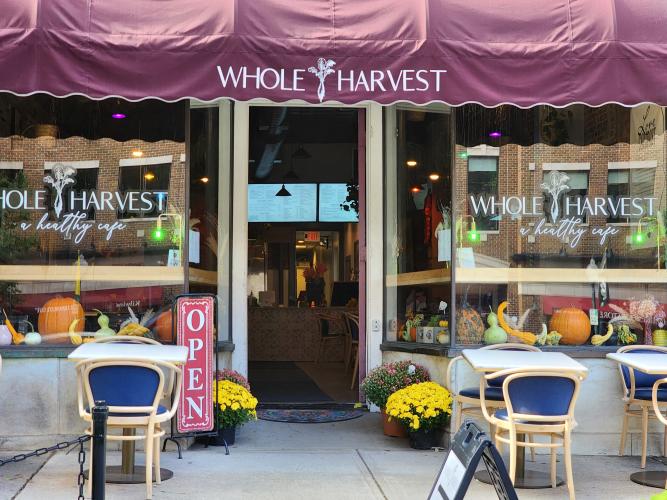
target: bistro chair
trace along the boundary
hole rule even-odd
[[[343,317],[345,325],[345,335],[346,339],[345,346],[345,370],[347,371],[354,362],[353,348],[358,348],[359,334],[359,319],[358,314],[350,313],[343,313]]]
[[[108,431],[128,428],[141,429],[144,433],[140,435],[120,435],[108,433],[107,439],[121,441],[145,441],[146,498],[152,498],[153,467],[155,467],[155,479],[157,484],[161,484],[160,469],[160,439],[165,433],[160,424],[171,420],[177,410],[179,398],[175,397],[166,406],[160,405],[165,389],[165,372],[176,380],[175,394],[179,394],[182,382],[182,372],[180,368],[170,363],[155,361],[150,362],[118,360],[91,361],[87,360],[78,363],[76,368],[79,379],[77,394],[79,413],[83,420],[91,424],[86,433],[92,433],[92,420],[91,409],[97,401],[105,401],[109,409],[107,425]],[[88,487],[91,495],[92,484],[89,480]]]
[[[337,315],[327,313],[319,312],[315,314],[318,327],[319,337],[319,346],[317,358],[318,364],[324,356],[327,345],[332,342],[345,342],[345,334],[341,332],[336,332],[332,331],[332,323],[339,321],[340,317]]]
[[[574,410],[580,387],[581,378],[578,373],[559,370],[531,369],[521,368],[504,370],[487,375],[480,380],[481,409],[485,418],[495,429],[495,440],[509,445],[510,451],[509,473],[511,481],[515,481],[518,447],[528,447],[532,449],[539,447],[550,448],[550,467],[552,488],[556,487],[556,449],[562,447],[563,451],[566,481],[570,499],[574,500],[575,496],[571,458],[571,431],[575,427]],[[485,399],[485,387],[502,379],[502,392],[506,408],[497,408],[493,414],[489,414]],[[549,444],[527,439],[532,435],[550,436]],[[525,440],[519,440],[519,434],[525,435]]]
[[[353,390],[358,376],[359,368],[359,316],[349,313],[345,313],[346,322],[349,326],[350,336],[350,357],[348,361],[353,361],[352,364],[353,369],[351,385],[349,390]],[[348,369],[349,363],[346,361],[346,370]]]
[[[666,397],[667,393],[667,389],[660,389],[660,385],[661,386],[667,383],[667,377],[657,380],[654,384],[652,390],[652,404],[654,412],[656,417],[665,427],[665,431],[667,432],[667,420],[662,413],[664,409],[664,403],[661,407],[661,400],[664,401]],[[665,482],[665,488],[667,491],[667,479]]]
[[[479,387],[471,387],[462,389],[455,394],[453,390],[452,377],[453,368],[456,363],[464,360],[463,356],[457,356],[449,363],[446,374],[446,387],[453,395],[453,399],[454,403],[459,405],[459,410],[456,414],[455,419],[455,429],[458,430],[465,415],[482,417],[481,410],[480,391]],[[502,392],[502,379],[491,379],[488,384],[485,391],[485,401],[490,409],[504,407],[504,402]],[[479,348],[485,350],[502,350],[525,351],[540,352],[539,348],[531,345],[515,343],[504,343],[484,346]]]
[[[624,405],[623,419],[619,452],[620,456],[624,455],[626,444],[626,438],[628,430],[628,418],[633,417],[642,417],[642,442],[641,469],[645,468],[646,463],[648,439],[648,422],[650,418],[658,418],[655,414],[649,411],[653,406],[652,391],[656,382],[664,378],[667,374],[650,375],[619,363],[619,369],[622,385],[622,397]],[[667,348],[658,346],[642,345],[633,345],[620,347],[617,352],[631,352],[635,354],[667,354]],[[663,409],[667,407],[667,389],[660,389],[656,404]],[[667,455],[667,428],[663,438],[663,455]]]

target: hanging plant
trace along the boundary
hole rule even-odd
[[[341,208],[346,211],[354,211],[357,215],[359,212],[359,188],[358,184],[351,183],[347,183],[347,196],[345,201],[340,204]]]

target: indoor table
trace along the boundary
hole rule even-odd
[[[97,343],[80,344],[67,358],[74,362],[87,361],[120,360],[127,361],[159,361],[181,365],[187,361],[188,350],[186,346],[160,345],[113,342]],[[146,479],[145,474],[145,466],[135,466],[135,441],[122,441],[122,460],[120,466],[107,466],[106,481],[110,483],[133,484],[144,483]],[[160,468],[161,480],[167,480],[174,476],[170,469]],[[135,435],[136,430],[132,428],[123,429],[123,434],[129,436]]]
[[[611,353],[607,354],[607,358],[632,368],[650,375],[658,375],[667,374],[667,354],[657,353],[646,354],[628,352],[626,353]],[[667,478],[667,471],[642,471],[631,474],[630,479],[634,482],[643,485],[657,488],[664,489]]]
[[[561,352],[544,352],[497,350],[466,349],[462,351],[462,355],[475,371],[484,374],[495,372],[507,369],[543,369],[568,371],[577,373],[583,378],[587,377],[588,370],[585,366]],[[551,488],[551,479],[549,473],[525,469],[525,447],[519,447],[517,454],[516,476],[514,484],[515,488],[532,489]],[[475,473],[475,478],[488,484],[493,484],[486,470]],[[525,440],[525,434],[517,434],[517,439],[521,441]],[[561,478],[557,478],[557,485],[565,484]]]

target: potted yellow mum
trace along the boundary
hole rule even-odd
[[[215,396],[217,421],[218,425],[218,435],[214,442],[217,445],[223,445],[225,440],[228,445],[234,444],[236,427],[252,420],[256,420],[256,407],[258,402],[256,398],[252,396],[249,390],[242,386],[229,380],[218,380],[216,383],[216,392]]]
[[[424,382],[411,385],[397,391],[390,395],[387,401],[386,410],[389,418],[396,419],[406,428],[409,434],[411,447],[417,449],[430,449],[439,445],[439,438],[451,415],[452,396],[445,388],[434,382]]]

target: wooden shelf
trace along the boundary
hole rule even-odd
[[[615,269],[593,270],[577,268],[483,268],[456,268],[456,281],[461,283],[484,284],[504,284],[513,282],[534,283],[595,283],[603,281],[609,283],[667,283],[667,270],[647,269]],[[437,269],[386,276],[386,287],[406,286],[437,285],[447,284],[451,282],[451,276],[450,269]]]
[[[202,270],[200,269],[190,267],[188,273],[189,271],[189,281],[196,284],[217,286],[217,272],[215,271]]]
[[[514,282],[535,283],[594,283],[598,282],[617,283],[667,283],[667,270],[647,269],[614,269],[594,270],[575,268],[456,268],[456,282],[485,284]]]
[[[450,269],[435,269],[433,270],[421,271],[391,275],[386,275],[386,286],[390,287],[403,286],[434,285],[451,283],[451,274]]]
[[[85,282],[91,281],[110,282],[143,282],[147,281],[165,283],[173,282],[182,284],[184,279],[183,267],[151,266],[80,266],[80,281]],[[0,265],[0,281],[23,282],[31,281],[54,282],[74,282],[77,278],[77,267],[73,265],[62,266],[56,265]]]

